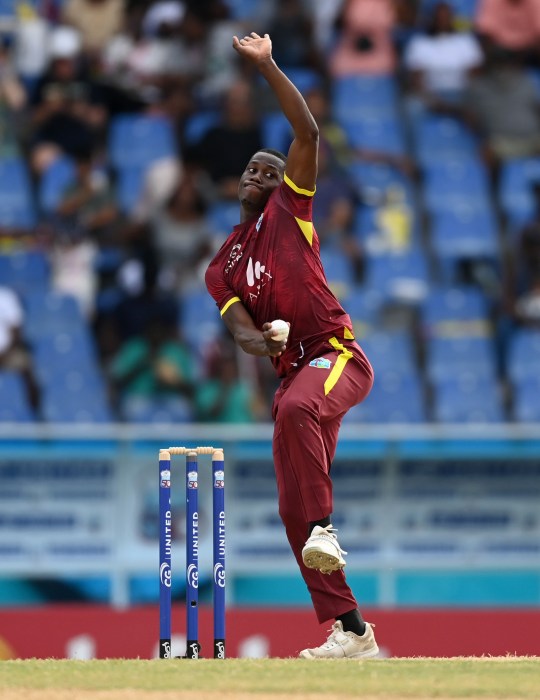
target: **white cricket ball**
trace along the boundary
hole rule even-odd
[[[282,342],[287,340],[289,333],[289,324],[283,320],[279,319],[272,321],[271,328],[273,332],[272,340]]]

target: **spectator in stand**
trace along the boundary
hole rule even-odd
[[[262,147],[262,138],[252,93],[252,88],[249,82],[243,80],[237,82],[225,93],[221,122],[207,131],[200,141],[184,153],[185,160],[193,163],[201,169],[207,172],[215,189],[215,196],[236,201],[239,178],[252,154]]]
[[[54,288],[76,297],[87,316],[91,316],[94,308],[97,281],[94,265],[99,245],[109,245],[116,237],[116,228],[119,222],[119,214],[114,192],[105,173],[100,169],[95,167],[91,153],[82,151],[76,155],[76,178],[67,188],[51,221],[54,228],[52,256],[52,281]]]
[[[26,103],[26,96],[24,88],[17,76],[11,57],[11,40],[9,36],[0,34],[0,157],[9,157],[18,154],[19,146],[18,142],[17,117],[21,114]]]
[[[190,351],[173,330],[174,326],[159,317],[150,318],[141,335],[132,336],[124,342],[110,364],[109,373],[120,406],[133,398],[152,399],[161,399],[182,397],[190,402],[194,388],[194,365]]]
[[[7,287],[0,286],[0,371],[7,371],[19,373],[25,382],[29,403],[36,410],[39,406],[39,388],[33,370],[32,356],[23,338],[22,330],[24,318],[24,311],[19,299],[13,290]]]
[[[201,275],[201,266],[208,258],[212,250],[211,230],[206,216],[207,204],[199,188],[196,177],[192,171],[186,169],[172,195],[164,205],[156,211],[151,220],[154,247],[155,247],[160,268],[160,280],[162,285],[178,291],[197,281],[201,282],[204,277],[204,270]]]
[[[536,0],[481,0],[477,13],[475,24],[476,31],[485,40],[487,48],[494,46],[513,51],[536,54],[536,61],[540,53],[540,2]]]
[[[195,395],[195,401],[197,420],[201,422],[236,423],[250,423],[255,421],[264,411],[258,392],[248,381],[240,376],[236,347],[225,337],[209,360],[207,376],[197,381]]]
[[[79,33],[71,27],[60,26],[53,30],[50,42],[50,67],[36,87],[32,108],[32,123],[34,131],[31,146],[31,159],[34,170],[38,173],[43,172],[50,163],[61,154],[75,155],[82,150],[93,151],[103,136],[107,113],[96,85],[85,74],[81,67],[81,42]]]
[[[207,28],[196,14],[186,9],[185,4],[176,0],[163,0],[149,6],[145,13],[141,16],[132,10],[128,15],[128,31],[116,36],[109,42],[104,55],[105,71],[118,83],[136,88],[143,99],[152,103],[158,98],[161,90],[173,84],[179,89],[191,90],[194,84],[204,75]]]
[[[92,55],[99,54],[105,47],[109,40],[123,29],[124,19],[124,0],[67,0],[62,9],[62,22],[73,27],[79,31],[81,38],[83,50],[87,53]]]
[[[335,47],[330,58],[330,72],[333,77],[358,74],[371,75],[392,75],[396,68],[396,54],[393,42],[393,33],[395,26],[395,12],[392,0],[345,0],[342,11],[338,17],[338,25],[339,33]]]
[[[439,2],[433,8],[429,23],[425,30],[411,38],[404,55],[404,65],[408,72],[413,99],[422,107],[438,112],[452,110],[455,105],[461,102],[470,72],[483,63],[483,53],[479,42],[471,32],[456,32],[456,23],[453,10],[449,2]]]
[[[517,269],[516,280],[512,286],[517,289],[517,298],[514,303],[513,314],[517,322],[521,324],[534,326],[540,329],[540,181],[532,183],[532,191],[535,203],[535,211],[531,219],[522,229],[519,236],[519,245],[517,253]]]
[[[270,23],[269,33],[275,37],[273,41],[273,53],[277,62],[286,69],[297,68],[311,68],[322,74],[325,72],[325,62],[319,50],[315,39],[313,22],[309,11],[305,8],[300,0],[277,0],[275,13]]]
[[[540,155],[540,101],[534,83],[524,70],[518,56],[512,53],[500,51],[491,60],[487,68],[472,78],[463,100],[464,114],[471,125],[476,129],[483,141],[483,148],[486,161],[496,175],[499,162],[509,159]]]

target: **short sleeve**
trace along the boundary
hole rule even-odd
[[[219,262],[213,262],[208,268],[205,275],[205,281],[208,291],[215,301],[222,316],[228,307],[236,301],[241,301],[232,288],[227,284],[219,267]]]

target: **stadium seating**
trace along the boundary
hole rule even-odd
[[[333,82],[331,100],[332,112],[335,119],[342,123],[351,123],[363,119],[377,117],[393,117],[397,116],[398,96],[397,86],[393,77],[387,77],[356,75],[336,77]]]
[[[521,329],[514,332],[511,338],[507,356],[507,374],[511,381],[520,383],[540,377],[540,331],[529,329]]]
[[[364,402],[351,408],[344,418],[344,424],[357,422],[364,423],[421,423],[427,421],[427,416],[422,385],[418,377],[413,375],[405,376],[397,372],[389,371],[376,372],[376,381],[370,394]]]
[[[490,337],[463,336],[454,338],[439,337],[429,338],[426,343],[426,370],[427,376],[431,381],[436,383],[449,379],[455,381],[460,377],[468,378],[472,376],[488,381],[495,381],[497,370],[494,345]]]
[[[354,285],[354,270],[351,261],[341,250],[332,248],[332,249],[325,248],[321,250],[321,258],[328,283],[334,294],[340,299],[344,298],[352,289]]]
[[[36,418],[29,402],[24,381],[19,373],[7,371],[0,371],[0,422],[23,422],[21,423],[33,422]]]
[[[461,286],[463,287],[433,288],[423,304],[421,310],[422,325],[426,336],[431,337],[448,337],[471,336],[475,335],[484,336],[488,334],[490,329],[489,320],[489,307],[485,296],[480,290],[474,287]]]
[[[431,242],[435,255],[441,260],[464,258],[472,259],[477,258],[490,258],[498,261],[499,255],[498,233],[494,213],[491,209],[471,209],[467,208],[459,208],[438,210],[432,213],[431,222]]]
[[[36,221],[35,203],[26,163],[22,158],[5,158],[0,160],[0,227],[9,227],[25,229],[30,229],[35,225]]]
[[[513,386],[513,406],[512,415],[515,421],[519,422],[534,423],[540,423],[540,373],[534,377],[530,376],[520,381],[515,382]]]
[[[415,351],[410,334],[402,331],[393,331],[377,330],[358,340],[372,365],[378,380],[379,373],[407,378],[416,376],[418,372],[415,356]]]
[[[510,226],[516,227],[524,223],[534,212],[533,199],[531,187],[532,182],[540,182],[540,158],[506,160],[503,164],[501,170],[499,189],[499,197],[502,208],[508,219]]]
[[[117,169],[130,168],[145,168],[157,160],[164,157],[175,157],[177,153],[177,145],[173,127],[168,119],[162,117],[125,114],[114,117],[111,121],[109,135],[109,154],[112,165]]]
[[[490,210],[491,205],[487,172],[481,161],[472,155],[468,158],[440,161],[436,161],[423,165],[424,180],[423,199],[428,212],[452,211],[458,209],[463,212],[467,210],[472,212]]]
[[[372,151],[393,156],[402,156],[406,154],[405,138],[401,122],[397,115],[382,116],[374,115],[353,119],[349,117],[340,118],[339,122],[346,134],[349,143],[353,148],[366,151]]]
[[[50,265],[46,254],[38,250],[18,250],[8,254],[0,254],[0,285],[9,287],[25,298],[34,293],[42,298],[49,284]]]
[[[459,121],[450,117],[424,114],[412,123],[413,132],[414,154],[417,161],[421,166],[429,166],[443,161],[468,160],[476,152],[478,144],[470,131]]]
[[[435,421],[451,423],[491,423],[506,422],[506,417],[504,410],[499,386],[494,380],[474,374],[453,376],[450,368],[445,378],[440,378],[433,385],[433,408]]]
[[[45,213],[51,213],[55,212],[61,201],[69,185],[74,181],[75,175],[75,165],[72,159],[68,157],[59,157],[52,162],[45,170],[42,175],[38,187],[38,202],[41,211]]]
[[[422,250],[416,249],[402,255],[381,255],[368,257],[366,268],[366,285],[368,289],[376,289],[383,293],[387,299],[412,304],[418,304],[427,296],[430,284],[430,279],[427,261]]]

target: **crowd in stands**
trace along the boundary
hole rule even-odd
[[[238,355],[204,286],[204,268],[238,220],[237,182],[250,156],[261,146],[287,151],[291,132],[270,91],[232,49],[232,36],[254,31],[271,34],[274,59],[302,91],[320,128],[319,176],[313,214],[329,282],[353,318],[358,337],[374,365],[377,379],[372,396],[347,419],[372,422],[457,422],[540,421],[540,355],[540,2],[534,0],[71,0],[0,0],[0,421],[160,421],[245,422],[269,420],[272,395],[277,385],[270,363]]]

